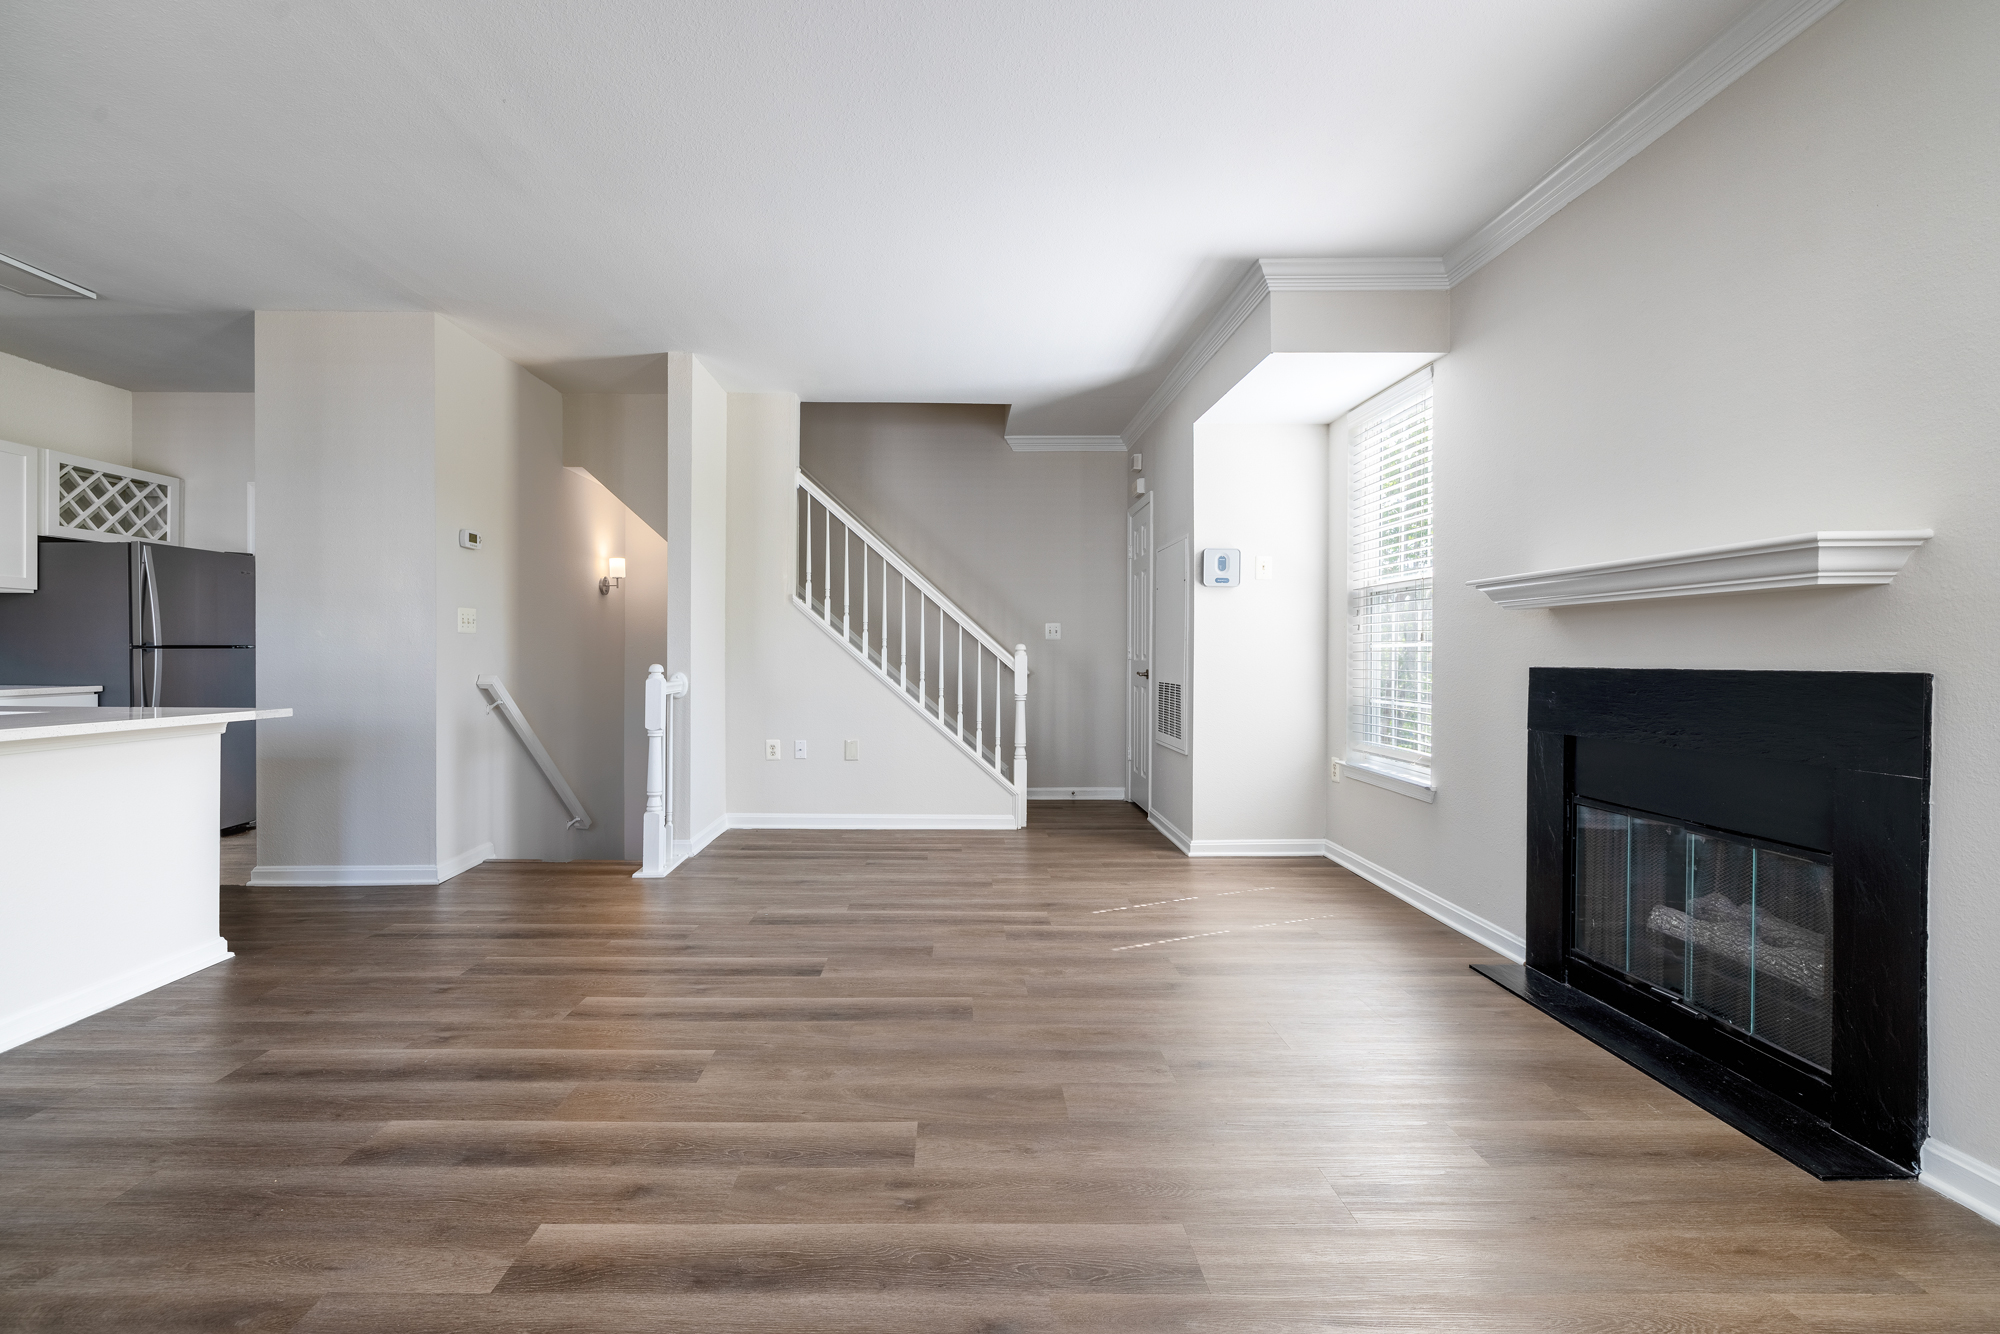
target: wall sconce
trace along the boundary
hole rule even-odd
[[[609,557],[606,563],[607,575],[599,580],[599,590],[601,595],[607,595],[615,585],[621,589],[625,575],[625,559],[621,557]]]

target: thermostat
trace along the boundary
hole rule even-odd
[[[1234,587],[1240,582],[1241,553],[1239,549],[1209,548],[1203,550],[1201,581],[1204,586],[1215,587]]]
[[[465,549],[478,550],[483,546],[483,540],[479,531],[463,528],[458,531],[458,544]]]

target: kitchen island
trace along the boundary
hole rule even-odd
[[[220,739],[228,724],[291,716],[289,709],[47,707],[0,700],[0,1050],[11,1048],[231,957],[219,930],[219,859]]]

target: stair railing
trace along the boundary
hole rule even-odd
[[[487,711],[499,710],[509,723],[559,798],[571,814],[568,827],[584,830],[592,828],[592,821],[572,788],[562,775],[498,675],[479,675],[475,684],[492,699]]]
[[[1013,794],[1016,827],[1025,826],[1027,797],[1027,653],[1024,643],[1009,651],[801,471],[797,475],[798,563],[793,602]]]

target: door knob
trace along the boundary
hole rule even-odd
[[[1136,672],[1136,675],[1143,678],[1150,679],[1149,669],[1141,669]]]

